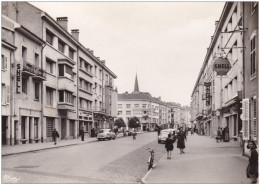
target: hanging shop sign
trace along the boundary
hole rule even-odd
[[[21,92],[21,67],[19,61],[16,65],[16,93],[20,94]]]
[[[245,98],[247,99],[243,99],[242,102],[242,114],[241,118],[243,123],[243,130],[242,128],[243,132],[242,130],[243,134],[243,139],[245,140],[249,140],[249,98]]]
[[[231,67],[230,63],[227,58],[226,58],[221,57],[217,58],[213,65],[213,70],[217,72],[217,75],[224,76],[222,75],[227,75],[227,73],[230,69]]]
[[[206,87],[206,106],[210,106],[210,90],[211,82],[204,82],[204,86]]]

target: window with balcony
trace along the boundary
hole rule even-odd
[[[126,104],[126,108],[131,108],[131,104]]]
[[[39,88],[40,86],[38,82],[35,82],[35,100],[39,100],[39,90],[40,92]]]
[[[70,48],[69,49],[69,59],[70,57],[73,61],[74,55],[74,50]]]
[[[5,105],[10,103],[10,86],[8,86],[3,83],[2,84],[1,93],[2,91],[1,96],[2,94],[1,98],[2,97],[1,101],[2,99],[1,103],[2,101],[2,105]]]
[[[39,54],[35,53],[35,67],[39,67]]]
[[[51,60],[47,58],[46,59],[46,72],[51,73],[49,74],[54,74],[54,62]]]
[[[131,111],[126,111],[126,115],[131,115]]]
[[[46,86],[46,105],[53,106],[54,91],[55,90],[51,88]]]
[[[28,78],[24,77],[22,77],[22,92],[26,94],[27,94],[27,88]]]
[[[139,104],[134,104],[135,109],[136,108],[139,108]]]
[[[63,76],[69,78],[73,80],[73,76],[74,78],[73,74],[72,67],[71,67],[68,65],[63,64],[59,64],[59,76]]]
[[[2,61],[1,62],[2,66],[2,70],[5,70],[3,71],[7,70],[7,56],[6,58],[3,54],[2,57]]]
[[[46,30],[46,42],[52,45],[53,45],[53,39],[54,35],[48,30]]]
[[[64,90],[59,90],[59,102],[63,102],[68,103],[73,105],[74,104],[73,101],[73,97],[72,92],[71,92]]]
[[[65,43],[60,40],[58,40],[58,50],[63,53],[64,53],[65,49]]]
[[[22,56],[23,62],[27,62],[27,48],[23,46],[22,47]]]
[[[253,33],[250,40],[250,64],[251,72],[251,76],[256,74],[256,37],[255,33]]]

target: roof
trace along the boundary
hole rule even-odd
[[[153,98],[150,93],[142,92],[138,92],[140,93],[128,93],[118,94],[118,98],[119,102],[121,100],[142,100],[153,101]]]

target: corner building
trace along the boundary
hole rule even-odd
[[[75,29],[68,33],[68,21],[67,17],[58,17],[56,21],[46,13],[26,2],[2,2],[2,17],[9,21],[7,25],[14,24],[14,46],[17,47],[14,53],[14,59],[10,62],[14,69],[10,69],[11,75],[15,76],[11,82],[12,96],[9,105],[14,107],[10,113],[10,118],[1,117],[6,121],[12,125],[10,130],[6,130],[6,135],[10,134],[14,140],[12,144],[24,144],[38,142],[47,142],[52,141],[51,133],[55,127],[60,134],[60,139],[64,140],[77,138],[81,127],[83,127],[87,135],[90,129],[95,126],[94,116],[96,112],[101,112],[105,108],[105,89],[106,81],[110,82],[110,90],[114,93],[113,84],[113,80],[116,76],[99,58],[94,56],[93,51],[84,47],[79,41],[79,30]],[[97,127],[101,127],[107,119],[113,121],[114,114],[110,113],[114,107],[110,106],[104,113],[104,117],[98,123]],[[17,78],[18,66],[20,63],[21,69],[21,82]],[[105,75],[109,76],[107,80],[102,77]],[[111,98],[111,102],[117,100]]]

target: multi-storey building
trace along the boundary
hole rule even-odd
[[[99,128],[109,127],[115,116],[115,108],[116,95],[114,95],[113,82],[116,76],[105,64],[105,62],[94,56],[93,51],[84,47],[79,41],[79,30],[72,30],[70,35],[68,31],[68,21],[67,17],[59,17],[56,21],[45,12],[25,2],[2,2],[2,18],[5,22],[6,26],[2,27],[2,33],[3,37],[13,37],[8,45],[4,40],[1,45],[8,46],[13,55],[5,56],[7,50],[2,48],[3,53],[2,58],[9,59],[12,67],[2,68],[2,75],[10,75],[3,78],[2,85],[7,97],[11,96],[10,101],[10,116],[2,116],[2,119],[9,123],[12,128],[3,131],[6,135],[5,140],[13,139],[10,144],[30,143],[37,142],[47,142],[52,140],[51,135],[54,128],[58,130],[61,139],[72,139],[77,137],[82,126],[87,134],[92,127]],[[11,90],[7,87],[10,82]]]
[[[158,126],[165,128],[169,126],[168,123],[171,121],[167,118],[171,118],[168,114],[169,108],[167,104],[161,101],[160,96],[159,98],[155,98],[151,96],[151,94],[144,92],[140,92],[139,89],[137,77],[136,75],[135,84],[135,85],[133,93],[129,93],[127,92],[122,94],[118,94],[117,111],[117,117],[119,118],[123,118],[123,119],[126,123],[128,129],[128,125],[129,119],[135,116],[139,119],[141,126],[138,130],[145,131],[149,128],[150,129],[155,129],[157,125]]]
[[[246,67],[244,59],[249,44],[250,39],[246,40],[242,38],[249,34],[249,33],[244,25],[246,22],[251,25],[252,37],[254,31],[258,25],[256,25],[258,14],[253,19],[247,12],[250,10],[247,10],[252,3],[248,2],[227,2],[224,7],[223,11],[219,20],[215,23],[216,27],[214,35],[211,38],[211,42],[209,47],[202,67],[192,93],[191,103],[192,111],[192,121],[202,133],[212,137],[214,137],[218,127],[227,127],[228,129],[230,138],[236,140],[241,136],[242,125],[241,114],[241,103],[245,88],[246,81],[243,77],[243,75],[248,75],[244,68]],[[217,67],[213,64],[220,59],[225,60],[230,64],[230,68],[226,74],[219,74],[215,71]],[[252,51],[250,49],[247,56],[249,58]],[[256,91],[253,86],[251,90]]]
[[[243,102],[246,101],[248,105],[248,110],[243,108],[242,114],[245,114],[248,118],[249,121],[243,123],[245,127],[242,127],[247,135],[248,139],[254,140],[258,145],[259,141],[258,138],[259,134],[258,130],[259,126],[258,122],[259,122],[258,112],[259,86],[258,87],[259,81],[259,75],[258,70],[259,66],[258,62],[259,58],[258,51],[259,51],[258,22],[258,2],[242,2],[243,10],[243,27],[242,27],[245,31],[243,36],[244,44],[244,68],[243,75],[244,79]],[[246,148],[247,144],[245,144],[244,150],[248,150]],[[249,128],[244,128],[247,126]]]

